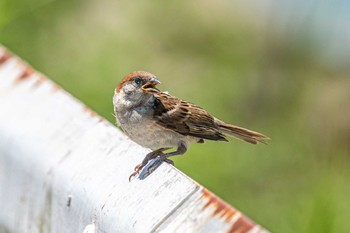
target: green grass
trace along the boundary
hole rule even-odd
[[[44,1],[33,0],[29,2],[6,0],[1,3],[0,32],[0,42],[44,73],[110,121],[114,123],[112,101],[113,90],[122,77],[133,70],[142,69],[155,73],[162,82],[161,88],[201,106],[223,120],[264,133],[272,138],[268,146],[262,145],[254,146],[232,139],[230,143],[209,142],[192,146],[186,155],[174,159],[177,167],[261,224],[274,232],[350,232],[350,224],[348,219],[350,215],[349,190],[350,171],[348,167],[350,130],[348,105],[350,84],[348,77],[350,72],[329,70],[314,54],[308,44],[301,42],[304,35],[280,36],[275,30],[258,28],[248,17],[242,17],[233,6],[223,4],[155,1],[151,3],[120,1]]]

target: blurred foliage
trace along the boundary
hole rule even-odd
[[[305,28],[299,32],[274,28],[274,17],[263,26],[254,19],[254,13],[242,10],[242,4],[225,1],[155,1],[149,2],[94,0],[85,1],[17,0],[0,0],[0,42],[54,80],[110,121],[114,123],[112,101],[114,88],[123,76],[134,70],[145,70],[155,73],[162,82],[160,88],[199,105],[223,120],[264,133],[272,138],[269,145],[252,146],[233,139],[230,143],[207,142],[203,145],[193,145],[187,154],[174,159],[177,167],[273,232],[350,232],[350,185],[349,153],[350,129],[350,68],[331,69],[318,57],[312,42],[305,33]]]

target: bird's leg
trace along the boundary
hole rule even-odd
[[[146,166],[149,161],[157,157],[163,155],[163,151],[168,149],[170,148],[160,148],[160,149],[153,151],[147,154],[142,163],[138,165],[134,168],[134,172],[130,175],[129,180],[130,183],[131,178],[135,176],[142,170],[144,166]]]
[[[158,154],[159,155],[155,156],[160,158],[157,160],[149,166],[143,175],[143,177],[146,177],[152,173],[155,169],[159,167],[162,162],[164,162],[174,165],[174,163],[172,160],[168,159],[168,157],[184,154],[187,150],[187,149],[184,143],[180,143],[178,146],[177,150],[173,152],[167,153],[166,154],[162,153]],[[168,147],[167,149],[169,149]],[[142,176],[142,173],[141,174]]]
[[[168,158],[172,156],[180,155],[184,154],[187,150],[187,148],[184,143],[180,142],[176,151],[164,154],[161,154],[160,157],[163,161],[168,163],[172,165],[174,165],[174,162]]]

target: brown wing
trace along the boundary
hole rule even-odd
[[[154,93],[155,98],[154,113],[156,119],[158,119],[157,123],[165,128],[173,130],[183,135],[187,135],[203,139],[215,140],[220,141],[227,141],[222,133],[220,133],[218,126],[214,121],[214,118],[207,112],[203,109],[191,103],[189,103],[178,98],[169,95],[165,93]]]

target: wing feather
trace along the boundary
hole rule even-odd
[[[154,115],[157,120],[157,124],[167,129],[173,130],[177,132],[182,135],[196,137],[200,139],[205,139],[221,141],[227,141],[224,136],[220,131],[218,126],[215,122],[214,118],[205,110],[191,103],[182,100],[176,97],[161,92],[159,93],[155,93]]]

